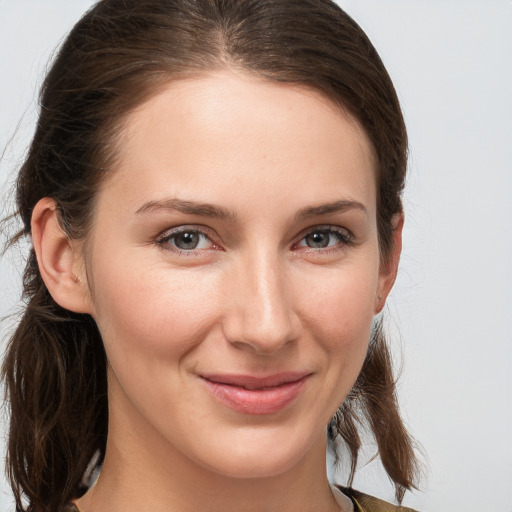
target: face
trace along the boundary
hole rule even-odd
[[[178,454],[191,463],[223,475],[253,477],[274,475],[291,469],[315,447],[325,448],[326,425],[351,388],[364,361],[372,319],[378,309],[387,277],[380,265],[376,221],[376,181],[373,148],[358,123],[315,92],[221,72],[172,84],[128,115],[119,139],[119,159],[99,193],[85,264],[90,292],[90,310],[102,334],[109,363],[110,437],[136,439],[144,451],[152,438],[160,453]]]

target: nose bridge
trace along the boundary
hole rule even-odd
[[[247,345],[257,352],[268,353],[274,352],[297,337],[300,331],[300,324],[293,306],[284,265],[276,251],[261,248],[244,256],[240,261],[237,278],[232,284],[232,305],[228,320],[228,328],[226,334],[230,342],[240,345]]]

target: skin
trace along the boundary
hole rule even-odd
[[[101,186],[88,243],[70,240],[60,230],[53,201],[45,197],[33,211],[33,240],[43,277],[56,302],[69,309],[93,315],[101,332],[108,359],[110,422],[106,461],[97,485],[78,503],[83,512],[122,511],[285,511],[340,510],[329,489],[325,471],[326,425],[353,385],[365,358],[372,319],[382,308],[394,280],[400,249],[401,217],[395,220],[395,250],[385,264],[380,260],[376,220],[376,173],[373,147],[358,122],[317,93],[302,88],[278,85],[233,72],[221,72],[171,84],[128,115],[118,138],[119,155],[113,173]],[[247,414],[229,408],[210,394],[202,376],[213,373],[265,376],[291,371],[308,374],[297,398],[273,414]],[[196,249],[178,250],[177,228],[201,235]],[[213,204],[218,208],[184,211],[183,201]],[[326,247],[313,244],[320,238]]]

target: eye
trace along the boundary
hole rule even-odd
[[[327,227],[325,228],[321,227],[309,232],[301,239],[297,245],[299,247],[304,247],[312,249],[323,249],[334,248],[340,245],[340,247],[353,244],[353,236],[349,231],[342,228]]]
[[[200,230],[191,228],[181,228],[165,233],[162,237],[157,240],[157,244],[167,250],[173,250],[181,252],[193,252],[215,248],[214,244],[208,236],[208,235]]]

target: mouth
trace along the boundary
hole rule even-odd
[[[302,372],[287,372],[264,377],[258,377],[247,375],[227,375],[207,374],[199,375],[210,393],[217,401],[231,409],[244,414],[257,415],[274,414],[284,409],[293,403],[302,392],[311,374]]]

